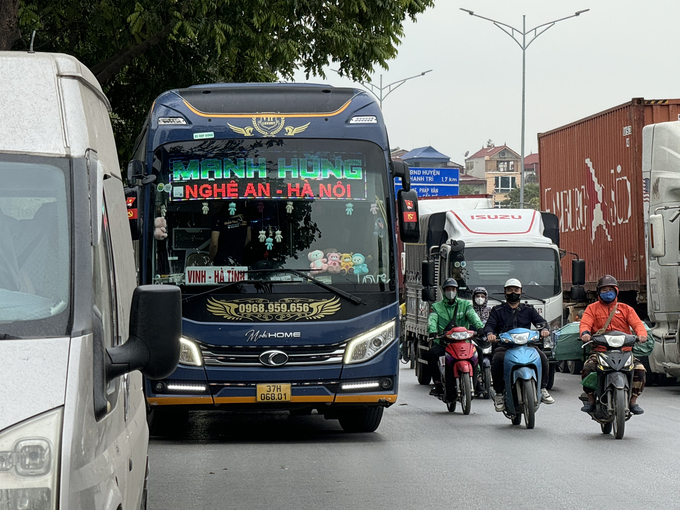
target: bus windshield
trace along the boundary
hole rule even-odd
[[[365,141],[289,139],[247,140],[201,140],[165,144],[154,152],[154,167],[157,177],[154,187],[154,230],[151,269],[154,283],[182,284],[189,293],[192,286],[211,286],[246,280],[272,280],[302,282],[307,280],[289,270],[302,271],[327,284],[371,285],[388,283],[392,272],[392,251],[390,246],[389,195],[386,186],[387,172],[384,154],[377,145]]]
[[[522,290],[526,297],[545,299],[558,295],[561,291],[560,268],[558,253],[554,249],[527,247],[486,247],[466,248],[462,252],[451,252],[449,260],[449,274],[456,279],[461,287],[461,297],[470,297],[475,287],[485,287],[489,293],[489,297],[500,300],[504,299],[504,282],[511,278],[519,279],[522,283]]]
[[[0,273],[0,336],[36,337],[59,336],[67,332],[70,285],[70,246],[68,192],[68,161],[60,159],[20,156],[0,156]]]

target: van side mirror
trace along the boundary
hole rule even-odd
[[[401,240],[405,243],[419,243],[420,237],[418,206],[418,199],[416,191],[405,191],[402,189],[397,192],[397,203],[399,231]]]
[[[430,287],[422,289],[421,296],[422,301],[431,302],[436,302],[436,288],[432,287]]]
[[[572,284],[577,286],[585,284],[586,274],[586,269],[585,260],[581,259],[572,259]]]
[[[665,257],[665,234],[663,216],[659,214],[653,214],[649,216],[649,255],[655,257]]]
[[[435,287],[435,270],[434,261],[422,261],[422,285],[425,287]]]
[[[132,300],[130,319],[130,334],[128,340],[122,345],[107,349],[106,378],[109,381],[123,374],[138,370],[150,379],[161,379],[168,376],[176,369],[180,357],[181,317],[181,292],[178,287],[166,285],[145,285],[135,288]]]

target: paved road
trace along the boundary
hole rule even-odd
[[[301,416],[191,412],[188,423],[161,437],[153,437],[150,448],[151,475],[148,506],[153,510],[204,508],[235,509],[452,509],[533,509],[680,508],[678,496],[680,465],[680,386],[647,388],[640,401],[647,413],[628,421],[623,441],[601,434],[599,425],[580,411],[578,376],[557,373],[553,394],[557,403],[539,408],[534,431],[513,425],[493,408],[491,401],[474,400],[470,416],[448,413],[445,405],[427,394],[430,388],[418,385],[412,371],[402,367],[398,404],[386,411],[380,428],[373,434],[345,434],[337,423],[318,416]]]

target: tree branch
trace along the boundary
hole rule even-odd
[[[122,50],[112,57],[92,67],[91,70],[98,80],[102,85],[115,77],[120,71],[125,66],[149,49],[158,44],[168,37],[172,30],[174,23],[168,23],[163,29],[144,41],[140,43]]]

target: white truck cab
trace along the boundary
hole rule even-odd
[[[0,509],[136,509],[145,506],[148,434],[141,373],[151,378],[165,377],[175,369],[179,356],[181,306],[179,290],[168,286],[136,287],[136,274],[124,193],[109,115],[109,104],[93,74],[73,57],[59,54],[0,52],[0,289]]]

